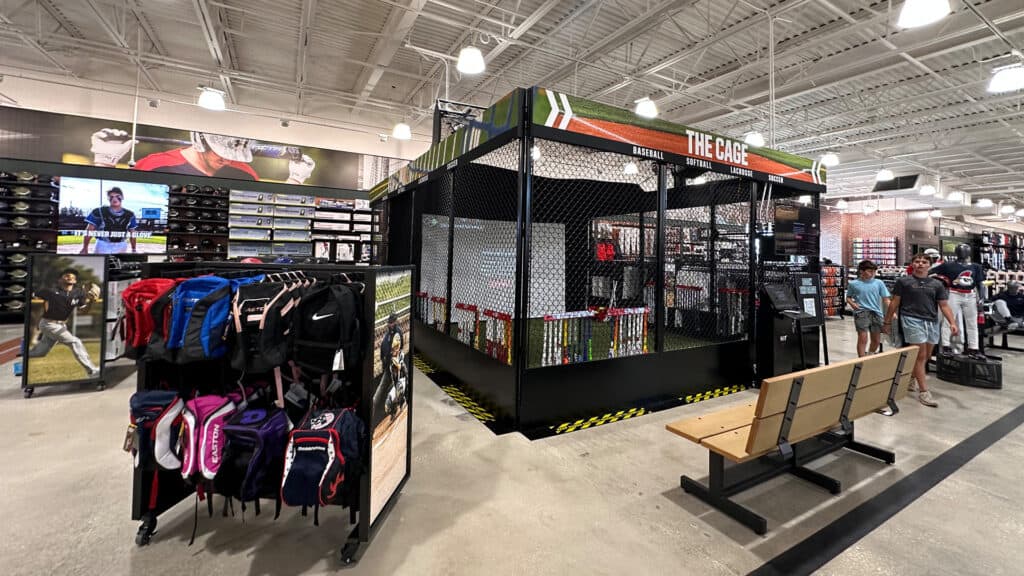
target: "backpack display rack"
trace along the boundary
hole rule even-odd
[[[132,421],[124,448],[134,453],[132,519],[141,521],[135,543],[146,546],[155,534],[158,516],[195,493],[197,526],[199,501],[206,498],[209,515],[213,514],[215,496],[223,499],[224,515],[234,515],[234,499],[241,500],[243,520],[247,501],[260,513],[260,499],[276,501],[276,520],[282,505],[313,509],[314,523],[319,524],[319,507],[330,504],[348,507],[351,530],[339,553],[343,565],[356,563],[390,512],[411,471],[411,356],[402,353],[411,349],[412,267],[364,267],[309,264],[250,264],[193,262],[144,264],[141,282],[174,279],[175,286],[164,302],[149,306],[154,322],[138,325],[153,331],[146,346],[133,352],[138,359],[137,392],[130,403]],[[406,344],[393,351],[396,330]],[[274,282],[294,291],[275,293]],[[394,408],[396,394],[404,407]]]

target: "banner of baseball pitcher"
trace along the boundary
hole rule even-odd
[[[470,121],[468,127],[458,130],[433,146],[424,153],[370,189],[369,196],[371,202],[395,192],[432,171],[448,164],[454,160],[499,135],[517,127],[521,120],[521,112],[523,105],[522,90],[515,90],[502,98],[484,111],[479,121]]]
[[[816,161],[784,152],[762,147],[752,147],[741,141],[662,120],[641,118],[631,111],[580,98],[536,86],[533,90],[533,124],[624,144],[623,153],[658,160],[665,160],[718,172],[782,184],[820,185],[823,191],[826,181],[826,168]]]
[[[131,127],[128,123],[0,106],[0,158],[8,158],[121,168],[196,176],[205,176],[253,181],[265,181],[355,190],[369,188],[405,164],[404,160],[339,151],[295,146],[240,137],[143,125],[138,125],[134,139],[134,165],[131,156],[133,141]]]

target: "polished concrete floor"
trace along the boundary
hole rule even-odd
[[[897,417],[868,416],[857,423],[860,439],[895,450],[898,460],[892,467],[850,452],[820,460],[819,469],[843,481],[846,490],[836,497],[792,477],[781,477],[736,497],[769,519],[770,532],[761,538],[680,490],[679,474],[706,477],[707,452],[663,430],[667,422],[751,400],[751,391],[531,443],[518,434],[495,436],[418,372],[415,376],[412,476],[390,517],[352,574],[408,575],[553,574],[747,574],[873,497],[1024,402],[1024,354],[1004,352],[1004,390],[994,391],[967,388],[932,380],[938,410],[905,400]],[[100,393],[91,389],[39,388],[32,400],[23,400],[8,364],[0,367],[0,561],[5,575],[230,574],[287,575],[332,573],[338,568],[336,549],[345,538],[347,513],[325,509],[319,527],[290,509],[274,522],[271,513],[245,519],[200,516],[197,542],[188,548],[193,519],[193,501],[183,502],[162,516],[159,531],[150,547],[134,547],[136,523],[130,520],[131,461],[121,449],[134,376]],[[1024,563],[1024,474],[1024,429],[1018,427],[822,567],[818,574],[925,574],[974,575],[1021,574]],[[828,322],[833,359],[848,358],[853,347],[852,320]]]

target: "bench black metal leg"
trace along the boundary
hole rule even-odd
[[[859,442],[851,439],[843,446],[847,449],[858,452],[883,461],[889,464],[893,464],[896,459],[895,454],[891,451],[880,448]]]
[[[709,485],[706,486],[684,475],[680,479],[681,486],[685,492],[692,494],[700,499],[710,506],[717,509],[750,529],[760,536],[767,533],[767,523],[766,519],[743,506],[734,502],[727,497],[723,495],[724,471],[724,460],[722,456],[713,452],[709,452]]]
[[[827,490],[832,494],[838,494],[842,491],[842,486],[841,482],[833,478],[813,470],[800,466],[795,466],[789,471],[795,476],[819,486]]]

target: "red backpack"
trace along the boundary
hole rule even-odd
[[[125,288],[122,293],[123,311],[120,320],[121,334],[126,346],[126,355],[130,358],[140,358],[144,352],[154,330],[153,305],[159,301],[168,300],[181,279],[157,278],[150,278],[138,281]]]

